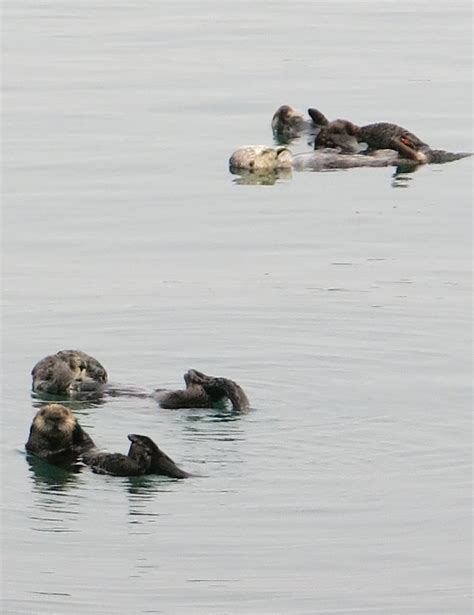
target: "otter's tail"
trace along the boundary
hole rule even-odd
[[[449,152],[442,150],[429,150],[428,157],[429,163],[436,164],[440,164],[444,163],[458,160],[467,157],[472,156],[472,153],[464,152],[457,153]]]

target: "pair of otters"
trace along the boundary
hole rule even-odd
[[[330,122],[323,113],[313,108],[308,109],[309,120],[289,105],[283,105],[277,109],[272,119],[272,130],[279,143],[287,143],[304,133],[314,136],[314,152],[310,154],[301,154],[293,155],[287,147],[272,148],[258,145],[240,147],[231,157],[229,162],[231,171],[242,169],[254,171],[268,171],[277,169],[316,170],[357,167],[362,166],[418,165],[428,163],[442,163],[454,161],[471,155],[470,153],[456,153],[432,149],[415,135],[404,128],[393,123],[383,122],[359,126],[347,120],[339,119]],[[362,143],[367,147],[364,151]]]
[[[82,428],[70,409],[58,403],[52,403],[42,407],[36,414],[31,425],[28,441],[25,446],[27,451],[52,464],[70,469],[81,462],[91,468],[94,472],[119,476],[134,476],[146,474],[160,474],[175,478],[187,478],[189,474],[177,466],[173,460],[162,451],[150,437],[137,434],[128,434],[131,444],[127,455],[100,451],[91,438]],[[40,395],[65,396],[71,398],[89,397],[95,394],[100,396],[107,387],[108,377],[106,369],[93,357],[79,350],[64,350],[44,358],[35,365],[32,371],[32,390]],[[243,389],[232,380],[212,377],[191,368],[184,376],[187,389],[179,390],[158,389],[150,395],[164,408],[174,409],[183,408],[209,408],[227,399],[231,402],[235,410],[241,411],[249,409],[249,401]]]

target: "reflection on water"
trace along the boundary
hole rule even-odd
[[[233,179],[233,183],[240,185],[274,185],[279,180],[292,180],[292,171],[288,169],[277,169],[269,171],[255,171],[240,169],[238,170],[230,169],[230,173],[237,177]]]
[[[137,387],[128,385],[126,386],[114,384],[107,384],[100,392],[94,391],[83,393],[73,396],[48,394],[31,390],[31,395],[33,402],[33,406],[37,408],[49,403],[60,403],[65,405],[72,410],[81,410],[103,406],[109,399],[124,397],[125,398],[132,398],[145,399],[151,397],[149,393]]]
[[[30,454],[26,454],[26,458],[33,481],[37,490],[44,493],[66,491],[71,488],[76,488],[78,484],[78,474],[86,467],[80,463],[69,465],[62,467],[50,464]]]
[[[393,174],[392,187],[397,188],[405,188],[409,187],[410,183],[414,178],[407,175],[414,173],[425,165],[418,165],[408,164],[398,166]]]
[[[75,525],[79,517],[80,509],[78,496],[81,483],[79,472],[83,469],[79,466],[71,466],[66,469],[51,465],[31,455],[27,455],[26,459],[28,463],[31,477],[34,483],[35,505],[29,514],[33,530],[39,532],[68,533],[80,531]]]
[[[59,395],[39,394],[33,391],[31,393],[33,407],[38,408],[38,409],[47,404],[54,403],[59,403],[64,405],[74,411],[77,411],[86,416],[87,412],[80,412],[85,410],[103,406],[107,400],[105,394],[83,397],[79,398],[72,398],[65,395]]]

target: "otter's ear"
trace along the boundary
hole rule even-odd
[[[312,108],[308,108],[308,113],[313,121],[317,126],[324,126],[328,125],[329,122],[325,116],[321,112],[316,109]]]

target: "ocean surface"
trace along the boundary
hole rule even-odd
[[[471,613],[472,533],[472,160],[466,159],[395,176],[393,167],[295,173],[270,185],[253,184],[228,172],[228,158],[237,147],[250,143],[272,144],[271,117],[280,104],[321,109],[329,118],[344,117],[360,124],[388,120],[405,126],[434,147],[455,151],[472,151],[472,11],[470,2],[407,1],[153,1],[7,0],[3,3],[3,188],[2,211],[3,310],[2,497],[2,614],[164,614],[168,615],[461,614]],[[238,381],[249,395],[252,410],[241,415],[229,409],[164,411],[150,398],[113,397],[100,404],[72,404],[82,425],[103,449],[126,453],[128,432],[149,434],[182,468],[199,475],[181,482],[153,476],[138,479],[67,473],[25,458],[24,443],[39,402],[31,397],[30,369],[42,357],[65,348],[80,348],[104,363],[113,383],[149,391],[158,386],[182,387],[182,374],[190,367]],[[310,150],[304,137],[290,146],[295,151]]]

